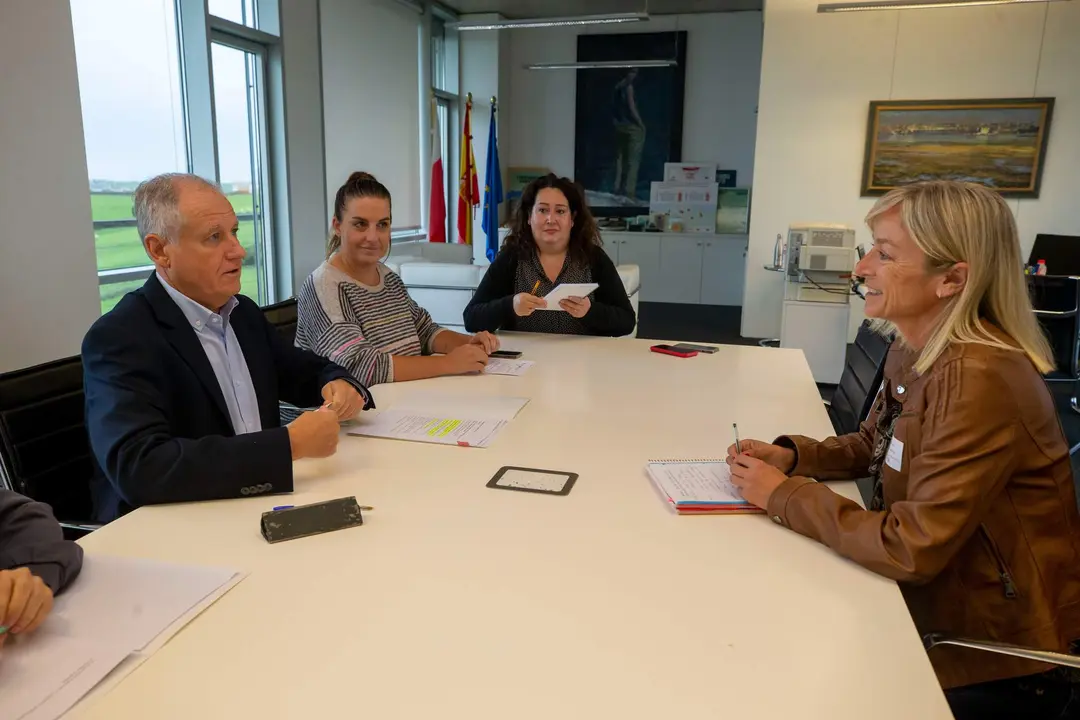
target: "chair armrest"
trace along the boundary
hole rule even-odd
[[[961,638],[952,638],[939,634],[928,634],[923,639],[924,645],[927,651],[939,645],[952,645],[1012,656],[1034,661],[1080,669],[1080,657],[1056,652],[1033,649],[1015,645],[990,641],[979,641]]]

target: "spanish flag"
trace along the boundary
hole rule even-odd
[[[472,244],[473,208],[479,205],[480,197],[475,159],[472,146],[471,123],[471,112],[472,104],[471,96],[466,105],[461,146],[458,210],[457,223],[460,243]]]

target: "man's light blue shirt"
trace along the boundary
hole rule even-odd
[[[231,297],[219,313],[215,313],[174,289],[159,272],[158,278],[165,290],[177,305],[195,332],[219,383],[236,435],[262,431],[257,398],[247,363],[233,329],[229,322],[231,313],[238,303],[236,297]]]

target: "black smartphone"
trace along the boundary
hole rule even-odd
[[[490,353],[489,357],[507,359],[517,359],[521,357],[523,353],[521,351],[503,350],[498,350]]]
[[[718,348],[711,346],[700,345],[688,343],[680,343],[673,346],[674,349],[681,351],[687,352],[691,351],[696,352],[700,352],[710,354],[718,352]]]

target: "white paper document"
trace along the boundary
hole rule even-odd
[[[390,409],[369,419],[365,418],[349,431],[349,435],[374,437],[470,447],[487,447],[507,422],[502,420],[461,418],[412,413],[408,411]]]
[[[439,416],[477,418],[508,421],[514,419],[523,407],[529,402],[529,398],[495,395],[484,395],[426,392],[415,392],[393,403],[389,409],[395,411],[409,411],[416,414],[427,414]],[[369,413],[364,413],[359,417],[365,417]]]
[[[89,692],[129,655],[129,651],[118,645],[99,647],[92,643],[62,636],[53,636],[46,642],[35,636],[9,639],[0,654],[0,716],[6,720],[52,720],[61,716]]]
[[[528,398],[502,396],[460,395],[433,393],[413,393],[386,410],[361,414],[347,433],[351,435],[472,447],[487,447],[505,425],[515,417],[524,405],[528,403]]]
[[[243,574],[231,569],[173,564],[141,559],[109,556],[87,555],[79,579],[57,598],[51,623],[56,623],[56,630],[83,639],[105,642],[122,642],[131,650],[156,650],[183,627],[173,627],[177,621],[189,622],[194,616],[187,614],[212,596],[219,597],[243,578]]]
[[[10,638],[0,653],[0,718],[7,720],[53,720],[65,712],[129,656],[150,656],[204,609],[243,579],[245,574],[229,569],[180,565],[137,559],[87,554],[79,578],[57,598],[52,614],[36,632],[24,637]],[[129,672],[137,663],[125,664]]]
[[[506,359],[497,358],[490,358],[485,370],[485,374],[516,376],[522,376],[536,361]]]
[[[718,461],[704,462],[686,461],[688,462],[650,462],[647,467],[648,474],[675,505],[700,503],[717,504],[723,503],[742,504],[746,502],[732,482],[730,468],[726,462]]]
[[[583,298],[598,288],[598,284],[590,283],[571,284],[567,283],[556,286],[544,297],[547,303],[547,308],[537,308],[537,310],[562,311],[559,305],[560,301],[573,297]]]

